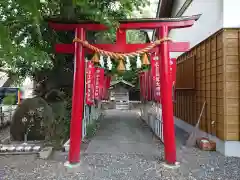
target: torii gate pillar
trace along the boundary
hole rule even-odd
[[[73,85],[72,106],[71,119],[70,130],[71,128],[70,135],[70,142],[69,157],[69,161],[72,165],[73,164],[79,163],[80,155],[80,148],[81,144],[80,142],[82,139],[82,125],[84,106],[84,100],[85,94],[84,90],[85,84],[84,80],[85,74],[85,59],[84,50],[83,46],[79,43],[75,42],[74,61],[74,70]],[[76,28],[75,33],[75,37],[80,39],[85,40],[85,32],[84,28]]]
[[[159,51],[160,67],[159,65],[160,71],[160,78],[161,90],[160,88],[161,96],[162,109],[163,125],[163,131],[164,145],[165,159],[167,162],[167,164],[173,164],[173,166],[176,162],[176,151],[175,134],[174,117],[173,112],[172,93],[171,88],[172,90],[172,80],[170,76],[170,63],[169,50],[168,41],[165,41],[159,45]],[[162,26],[159,30],[159,39],[160,39],[164,37],[168,37],[169,31],[169,27],[167,26]]]

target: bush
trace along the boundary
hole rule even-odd
[[[16,98],[17,98],[15,93],[9,93],[11,94],[6,94],[8,95],[4,97],[2,103],[4,105],[14,105],[16,102]]]
[[[96,135],[97,127],[97,123],[95,119],[92,124],[87,125],[86,130],[86,138],[91,138]]]

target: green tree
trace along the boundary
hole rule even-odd
[[[54,53],[53,46],[56,42],[68,43],[72,42],[74,32],[55,32],[49,28],[45,18],[56,18],[63,21],[88,20],[93,20],[104,24],[110,27],[108,32],[102,33],[88,32],[87,37],[90,42],[96,39],[101,42],[104,41],[109,41],[113,42],[115,39],[115,29],[118,19],[124,19],[130,16],[133,10],[138,10],[140,7],[148,4],[148,0],[0,0],[0,68],[4,69],[9,75],[11,80],[18,79],[22,79],[28,76],[34,77],[37,82],[44,81],[46,82],[45,86],[35,91],[47,100],[46,95],[52,89],[62,90],[64,86],[68,86],[64,91],[67,96],[71,97],[72,80],[73,70],[73,55],[62,55]],[[26,113],[29,109],[19,108],[20,115]],[[40,102],[29,99],[30,103],[30,107],[35,107],[31,103],[37,104]],[[71,107],[68,107],[66,115],[70,114]],[[135,33],[133,38],[130,41],[136,40]],[[20,119],[18,114],[16,114],[16,119]],[[54,125],[59,121],[55,119]],[[130,73],[132,78],[134,74]],[[57,112],[57,115],[61,114]]]
[[[6,95],[3,99],[2,104],[5,105],[14,105],[16,102],[17,96],[16,98],[16,93],[8,93],[10,94],[6,94]]]
[[[48,27],[47,22],[43,19],[46,17],[56,17],[63,20],[75,20],[79,19],[84,20],[93,20],[98,21],[111,27],[117,26],[116,20],[128,17],[134,9],[147,5],[147,0],[105,0],[101,1],[85,0],[8,0],[0,2],[0,54],[1,62],[0,66],[8,71],[8,73],[17,74],[18,79],[27,75],[32,75],[36,72],[48,69],[58,65],[60,60],[66,58],[62,56],[54,56],[52,45],[55,42],[69,41],[73,34],[60,33],[53,35],[56,32],[52,32]],[[110,32],[106,33],[109,39],[113,39],[114,28],[110,28]]]

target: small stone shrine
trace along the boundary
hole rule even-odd
[[[114,81],[111,82],[110,91],[110,100],[114,102],[114,108],[120,110],[125,110],[129,109],[129,90],[132,88],[134,88],[134,85],[122,79]]]

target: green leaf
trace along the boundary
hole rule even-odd
[[[36,72],[53,68],[55,66],[60,66],[57,68],[63,68],[63,63],[58,61],[62,61],[65,59],[64,55],[55,55],[53,45],[57,42],[67,43],[72,42],[73,34],[72,32],[55,32],[49,28],[47,23],[43,21],[43,17],[55,16],[61,19],[68,19],[70,13],[75,13],[70,17],[76,20],[94,20],[106,25],[111,28],[105,33],[100,33],[98,41],[106,40],[114,43],[116,30],[119,19],[124,19],[130,16],[133,11],[139,7],[147,4],[147,0],[104,0],[100,1],[84,0],[47,0],[43,3],[39,0],[13,0],[11,1],[0,1],[0,48],[1,66],[9,69],[9,73],[17,74],[21,78],[25,76],[34,74]],[[130,42],[140,41],[144,38],[138,33],[133,32],[127,35]],[[118,8],[116,9],[112,8],[113,3],[118,3]],[[113,67],[112,73],[116,73],[116,63]]]

